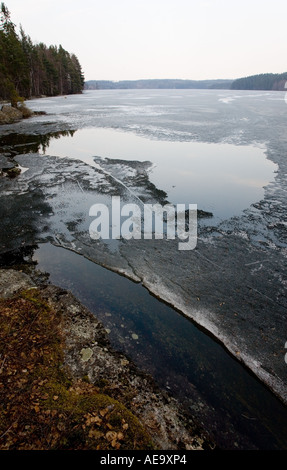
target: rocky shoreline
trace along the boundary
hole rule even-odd
[[[112,349],[106,332],[102,324],[69,292],[50,284],[37,284],[32,276],[15,269],[8,268],[0,270],[0,299],[12,298],[27,289],[37,290],[41,296],[64,320],[64,334],[66,342],[65,362],[75,380],[88,377],[90,383],[105,383],[105,392],[109,392],[112,397],[125,405],[139,420],[159,450],[199,450],[210,449],[214,447],[207,434],[198,428],[193,419],[184,412],[177,401],[159,389],[150,376],[140,371],[129,358]]]
[[[32,117],[38,115],[42,115],[47,113],[40,111],[33,111],[28,108],[24,103],[19,104],[17,108],[10,105],[6,103],[0,103],[0,126],[13,124]],[[11,156],[10,152],[6,153],[0,153],[0,176],[5,175],[11,178],[18,176],[21,172],[21,170],[15,162]]]
[[[20,104],[17,108],[5,103],[6,104],[2,104],[0,112],[0,125],[7,124],[12,124],[19,121],[23,119],[26,119],[35,115],[36,113],[32,111],[28,108],[26,106],[24,103]]]

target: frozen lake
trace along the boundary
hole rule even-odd
[[[194,142],[184,142],[157,140],[139,136],[132,133],[112,129],[86,128],[77,131],[71,136],[64,136],[58,140],[52,140],[46,151],[47,154],[73,157],[90,163],[92,155],[122,160],[151,161],[150,181],[158,188],[166,192],[168,201],[173,204],[195,204],[203,210],[212,212],[216,218],[222,220],[239,214],[252,203],[261,199],[264,194],[264,186],[274,180],[274,172],[278,167],[268,160],[264,153],[264,147],[248,146],[238,146],[230,144],[210,144]]]
[[[156,367],[151,358],[159,347],[167,357],[171,354],[176,378],[177,357],[183,357],[179,380],[192,392],[189,401],[198,392],[205,406],[219,410],[224,400],[221,425],[213,431],[224,446],[249,446],[250,431],[240,436],[245,419],[248,425],[256,418],[260,435],[261,425],[268,427],[277,410],[273,447],[286,448],[287,437],[280,417],[285,416],[287,399],[286,331],[287,311],[286,293],[287,159],[287,108],[284,92],[244,92],[217,90],[97,90],[74,96],[36,99],[28,103],[31,108],[48,113],[10,126],[2,126],[1,146],[3,152],[12,152],[16,160],[26,171],[16,180],[2,179],[1,198],[2,232],[0,242],[1,252],[41,243],[45,244],[34,254],[40,268],[49,271],[53,281],[72,287],[77,294],[93,304],[92,286],[97,277],[105,279],[109,286],[99,282],[96,297],[102,299],[102,310],[96,312],[107,325],[116,344],[129,349],[129,341],[122,337],[121,315],[116,300],[121,289],[128,289],[121,299],[126,320],[140,337],[152,338],[152,349],[147,340],[140,343],[141,352],[135,352],[135,360],[141,356],[143,364],[165,383],[167,376],[163,365]],[[197,248],[183,253],[178,250],[177,240],[118,240],[115,244],[92,240],[89,236],[89,208],[96,202],[108,203],[112,195],[120,195],[132,203],[134,196],[149,201],[193,204],[214,215],[199,220]],[[231,373],[232,365],[220,352],[217,370],[204,355],[206,342],[195,332],[198,362],[193,364],[188,355],[194,341],[193,328],[184,327],[191,320],[223,345],[228,352],[257,376],[274,394],[270,399],[241,375]],[[96,269],[100,265],[135,281],[169,305],[171,312],[152,304],[130,285],[123,288],[120,280],[110,288],[110,276]],[[177,326],[174,335],[169,324],[168,341],[165,345],[164,323],[167,318]],[[240,415],[240,425],[235,422],[239,407],[233,410],[233,396],[245,407]],[[194,413],[208,425],[209,414],[195,405]],[[266,447],[266,440],[254,435],[255,445]],[[235,427],[229,432],[223,429],[225,419]],[[48,242],[61,248],[58,256]],[[215,381],[210,394],[206,392],[210,381]],[[159,313],[150,316],[151,304]],[[228,376],[221,391],[221,385],[225,372]],[[105,316],[107,304],[112,316]],[[267,409],[270,417],[266,420],[263,410]],[[176,317],[183,314],[182,324]],[[73,255],[64,254],[68,249]]]
[[[134,90],[124,92],[118,91],[86,91],[83,97],[74,97],[46,99],[32,103],[32,107],[43,108],[50,113],[55,113],[68,121],[70,126],[75,126],[76,131],[59,139],[52,139],[45,150],[47,154],[73,157],[90,163],[92,156],[114,159],[151,162],[150,180],[160,189],[166,192],[168,201],[173,203],[197,204],[198,208],[213,213],[216,220],[222,220],[237,215],[264,196],[264,187],[273,181],[278,166],[267,159],[265,142],[253,142],[251,146],[240,140],[240,132],[235,142],[226,140],[214,143],[214,131],[209,132],[209,120],[211,115],[214,121],[219,113],[223,113],[230,102],[224,97],[226,92],[186,91],[171,90],[159,91]],[[206,126],[205,142],[199,141],[193,130],[201,124]],[[265,98],[272,104],[273,94],[258,94],[257,99]],[[239,119],[243,126],[248,126],[250,119],[247,114]],[[196,122],[199,110],[202,122]],[[102,127],[98,127],[99,115],[102,120]],[[236,94],[232,100],[239,100],[241,96]],[[202,104],[208,99],[209,106]],[[96,126],[91,127],[94,119]]]

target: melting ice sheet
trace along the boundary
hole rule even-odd
[[[45,153],[56,156],[80,159],[94,166],[99,166],[94,162],[93,157],[98,157],[125,160],[144,161],[148,160],[153,164],[150,174],[150,180],[158,188],[166,192],[170,203],[196,204],[200,209],[211,212],[219,219],[225,219],[239,214],[253,203],[262,199],[264,195],[264,186],[273,181],[277,166],[266,158],[264,146],[238,145],[179,141],[157,140],[139,136],[133,133],[104,128],[83,128],[70,135],[64,136],[59,139],[51,139],[49,147],[45,149]]]

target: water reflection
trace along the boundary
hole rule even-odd
[[[264,187],[274,180],[274,176],[277,166],[266,158],[263,147],[257,146],[239,146],[227,144],[213,144],[209,143],[154,140],[131,133],[105,128],[86,128],[78,130],[60,131],[42,135],[10,134],[0,138],[0,152],[7,153],[14,155],[18,153],[37,153],[81,160],[90,165],[97,166],[93,157],[98,157],[131,161],[150,161],[152,165],[149,174],[150,182],[166,193],[168,201],[173,204],[196,204],[201,210],[212,212],[215,216],[213,222],[231,217],[239,214],[253,203],[260,201],[264,196]]]
[[[215,436],[220,445],[234,447],[238,435],[238,445],[246,449],[250,444],[265,449],[287,448],[286,408],[218,344],[192,324],[192,322],[152,296],[142,286],[112,272],[74,253],[48,244],[40,245],[33,257],[40,270],[49,272],[51,282],[69,290],[101,320],[109,332],[113,346],[125,352],[138,364],[154,376],[163,388],[167,388],[185,404],[192,407],[193,412]]]
[[[34,135],[26,134],[12,133],[7,135],[1,136],[0,141],[0,152],[6,153],[10,153],[12,155],[19,154],[36,153],[40,153],[45,154],[51,143],[51,140],[55,139],[59,139],[62,137],[73,137],[76,131],[72,130],[67,131],[59,131],[51,133],[43,134],[32,134]]]
[[[126,160],[151,161],[153,165],[150,175],[151,182],[158,188],[166,192],[168,200],[173,204],[181,203],[190,204],[197,204],[201,209],[214,213],[217,218],[225,219],[239,214],[253,203],[261,200],[264,196],[264,187],[274,179],[275,164],[266,158],[264,147],[256,146],[239,146],[228,144],[210,144],[198,142],[180,142],[149,139],[135,134],[112,129],[96,128],[84,128],[71,135],[64,136],[60,139],[50,141],[44,152],[61,157],[66,156],[83,160],[87,163],[92,163],[92,156]]]

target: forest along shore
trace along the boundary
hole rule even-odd
[[[111,450],[157,450],[198,450],[211,449],[215,447],[208,437],[180,407],[176,400],[158,389],[151,377],[138,370],[131,360],[111,348],[107,333],[101,323],[70,293],[53,285],[35,282],[35,276],[15,269],[0,269],[1,368],[1,401],[0,450],[50,450],[54,449]],[[59,352],[59,343],[63,348],[63,358]]]

